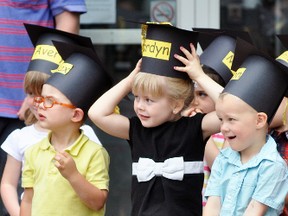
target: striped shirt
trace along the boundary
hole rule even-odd
[[[82,13],[86,12],[85,0],[5,0],[1,0],[0,3],[0,117],[17,118],[17,113],[25,96],[23,88],[23,80],[34,48],[28,36],[23,23],[27,23],[45,26],[48,27],[54,27],[54,17],[66,10],[76,12]]]

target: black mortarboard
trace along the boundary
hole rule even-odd
[[[58,68],[53,71],[53,73],[46,83],[52,85],[60,91],[71,101],[73,105],[82,109],[86,114],[90,107],[104,92],[110,88],[112,84],[112,80],[104,68],[99,58],[94,49],[76,45],[61,42],[53,41],[56,48],[64,60],[63,64],[60,64]]]
[[[268,117],[268,123],[270,123],[288,87],[288,68],[284,66],[268,55],[262,52],[252,45],[239,38],[237,40],[232,68],[236,72],[224,89],[223,92],[227,92],[238,97],[255,109],[258,112],[265,112]]]
[[[288,50],[285,51],[276,58],[276,61],[280,62],[282,64],[287,67],[288,67]],[[277,35],[277,36],[286,49],[288,49],[288,35],[284,35],[284,34],[282,35]],[[285,94],[286,97],[288,97],[288,88]]]
[[[76,44],[87,47],[92,47],[92,42],[90,38],[74,34],[59,30],[47,27],[36,25],[28,24],[24,23],[25,27],[31,41],[35,48],[30,62],[27,71],[38,71],[46,73],[51,75],[51,70],[57,68],[59,64],[62,60],[61,56],[59,55],[52,42],[52,40],[65,42],[67,43]]]
[[[211,68],[220,75],[226,84],[227,84],[233,75],[233,70],[232,72],[231,67],[233,60],[235,51],[236,41],[237,37],[239,37],[251,43],[252,43],[252,40],[248,33],[248,32],[232,30],[211,29],[203,28],[192,28],[199,32],[199,43],[204,52],[200,56],[200,63],[206,66]]]
[[[141,71],[143,72],[155,74],[165,76],[185,79],[189,79],[189,77],[186,73],[182,73],[178,71],[174,70],[174,66],[183,66],[183,64],[174,58],[174,54],[178,54],[184,56],[180,49],[180,45],[184,47],[188,50],[190,50],[190,42],[194,45],[196,50],[197,44],[198,33],[196,32],[180,29],[166,24],[154,24],[150,23],[148,24],[142,24],[142,60]]]

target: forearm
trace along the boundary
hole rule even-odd
[[[213,163],[215,159],[218,155],[220,151],[219,150],[216,145],[216,143],[214,142],[212,137],[210,137],[206,144],[205,149],[204,157],[206,162],[210,169],[212,168]]]
[[[20,209],[20,216],[31,216],[32,202],[33,194],[33,190],[32,188],[28,188],[24,190],[24,194],[23,198],[21,202]]]
[[[6,184],[5,183],[1,183],[1,197],[6,209],[10,215],[11,216],[19,216],[20,214],[20,207],[18,199],[17,188],[15,186]]]
[[[102,95],[91,107],[88,112],[89,117],[94,124],[102,130],[111,135],[120,138],[125,139],[129,139],[129,119],[125,116],[114,113],[114,109],[119,103],[131,90],[131,84],[128,78],[121,81],[115,86]]]
[[[20,210],[20,216],[31,216],[31,211],[32,203],[27,202],[22,200]]]
[[[221,204],[220,197],[212,196],[213,197],[209,197],[207,202],[203,210],[203,215],[201,216],[219,216],[220,214]]]
[[[268,208],[269,207],[257,201],[252,199],[249,204],[246,210],[245,211],[243,216],[261,216],[265,215],[266,212]]]
[[[96,211],[98,211],[103,208],[106,202],[108,194],[108,190],[101,190],[93,185],[89,182],[79,173],[77,173],[72,177],[68,179],[68,180],[80,199],[87,207]]]
[[[131,90],[131,82],[127,76],[126,78],[122,80],[116,85],[106,92],[97,100],[95,102],[90,108],[88,112],[89,117],[92,119],[96,119],[100,116],[107,116],[113,114],[115,108],[119,103]]]
[[[80,24],[80,15],[81,14],[72,12],[66,11],[65,11],[55,16],[55,21],[56,25],[55,28],[59,30],[65,31],[76,34],[79,34]]]
[[[195,81],[200,85],[214,102],[218,99],[219,95],[223,90],[224,88],[212,79],[207,75],[204,73],[200,74],[202,75],[197,76],[194,80]]]
[[[20,205],[19,205],[17,189],[21,171],[21,162],[15,159],[15,158],[8,154],[6,163],[1,182],[1,196],[4,204],[7,210],[11,216],[19,216],[20,212]]]

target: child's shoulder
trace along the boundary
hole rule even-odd
[[[87,136],[88,135],[83,134],[82,141],[86,142],[84,143],[86,144],[82,147],[88,150],[89,151],[106,151],[105,147],[101,146],[103,145],[96,142]]]
[[[28,133],[31,133],[36,130],[34,126],[35,125],[28,125],[30,126],[26,126],[22,128],[18,128],[12,131],[9,136],[15,136],[24,135]]]

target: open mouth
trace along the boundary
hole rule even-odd
[[[38,114],[39,120],[44,120],[46,117],[43,115],[39,113]]]
[[[231,140],[235,139],[237,137],[235,136],[226,136],[226,139]]]
[[[149,117],[145,115],[139,114],[138,113],[138,117],[141,119],[148,119]]]

